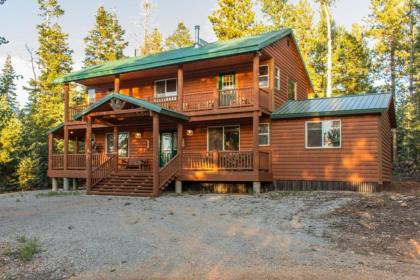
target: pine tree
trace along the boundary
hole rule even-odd
[[[124,50],[128,44],[123,37],[125,32],[119,24],[115,13],[106,11],[104,7],[100,6],[97,11],[96,16],[96,21],[95,26],[84,39],[86,45],[85,50],[85,56],[84,65],[89,66],[96,65],[108,61],[120,59],[124,57]]]
[[[10,55],[9,54],[6,58],[0,78],[0,96],[4,96],[9,104],[9,108],[14,111],[16,112],[18,111],[18,107],[16,99],[16,83],[15,81],[20,78],[22,77],[16,73],[14,69],[12,64],[12,60]]]
[[[326,60],[326,90],[325,92],[327,97],[330,97],[332,94],[332,45],[333,40],[332,35],[333,31],[332,30],[332,21],[331,10],[330,8],[334,0],[316,0],[320,6],[320,11],[321,17],[325,17],[326,29],[327,45]]]
[[[337,27],[334,41],[333,64],[333,86],[333,96],[349,94],[365,93],[371,90],[370,69],[371,63],[369,50],[360,26],[354,23],[351,34],[342,27]]]
[[[218,8],[212,12],[209,18],[213,26],[213,29],[218,39],[225,40],[241,37],[257,33],[263,30],[255,22],[255,13],[253,10],[253,0],[218,0]]]
[[[165,45],[166,49],[174,49],[186,47],[190,46],[194,43],[193,42],[191,35],[189,31],[183,22],[179,22],[177,28],[173,34],[167,37],[165,41]]]
[[[16,86],[15,82],[21,75],[17,75],[12,65],[11,57],[7,56],[0,78],[0,183],[0,191],[16,189],[17,181],[16,170],[21,149],[21,144],[22,125],[18,117],[18,106],[16,102]]]
[[[146,37],[145,45],[140,48],[141,55],[148,55],[158,53],[163,51],[164,50],[163,41],[163,37],[157,27],[155,27],[151,33]]]
[[[377,80],[385,80],[385,90],[390,91],[395,98],[399,85],[399,78],[403,69],[402,65],[404,64],[403,59],[400,55],[404,47],[404,43],[407,35],[404,26],[408,24],[407,9],[407,4],[406,0],[371,0],[371,14],[368,20],[368,34],[372,40],[374,45],[374,65],[378,75]]]
[[[37,58],[36,63],[39,69],[39,76],[29,82],[30,93],[29,102],[25,108],[22,116],[24,145],[25,149],[23,158],[29,157],[35,168],[18,171],[19,178],[28,177],[33,177],[32,186],[43,187],[48,184],[46,173],[48,165],[48,157],[47,130],[62,122],[63,116],[63,101],[62,86],[53,83],[54,79],[70,72],[72,67],[72,52],[69,48],[67,43],[68,35],[63,32],[58,22],[59,17],[65,14],[56,0],[38,0],[40,12],[39,14],[42,18],[42,22],[37,25],[39,46],[36,52]]]

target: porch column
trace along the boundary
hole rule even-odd
[[[184,77],[183,66],[181,65],[178,66],[177,75],[177,93],[178,97],[177,97],[178,105],[178,109],[181,113],[183,111],[183,107],[182,109],[183,103],[183,87]]]
[[[64,121],[65,123],[69,121],[69,85],[70,84],[66,83],[63,88],[64,90]]]
[[[78,154],[79,154],[79,139],[80,138],[76,137],[75,142],[75,153]]]
[[[68,126],[66,125],[64,125],[64,150],[63,154],[64,154],[63,162],[63,166],[64,170],[67,170],[68,168],[68,155],[69,137],[69,133]]]
[[[67,177],[63,178],[63,190],[65,191],[69,191],[69,178],[65,178]]]
[[[252,141],[253,151],[253,169],[255,174],[257,175],[259,171],[259,149],[258,151],[259,145],[259,135],[258,137],[259,129],[259,115],[258,111],[254,111],[253,114],[253,132],[252,136],[253,142]]]
[[[57,182],[57,178],[54,178],[53,176],[52,181],[52,191],[57,191],[58,189]]]
[[[115,93],[119,93],[120,91],[120,76],[118,73],[116,76],[115,74],[114,81],[114,91]]]
[[[91,190],[91,185],[92,157],[92,147],[91,142],[92,124],[92,120],[90,116],[88,116],[87,119],[86,130],[85,143],[86,163],[86,189],[88,194]]]
[[[260,54],[261,53],[257,52],[254,54],[253,61],[253,98],[254,106],[255,110],[259,110],[259,61],[260,63],[259,58]]]
[[[157,113],[153,113],[153,195],[158,197],[159,193],[159,129],[160,131],[159,124],[159,116]]]
[[[51,170],[52,170],[53,153],[53,135],[52,133],[48,135],[48,169]],[[54,183],[54,180],[53,181]]]
[[[116,171],[118,171],[118,151],[119,147],[118,146],[119,130],[117,126],[114,126],[113,135],[113,143],[114,151],[113,151],[116,157],[114,169]]]
[[[178,153],[180,157],[180,162],[182,167],[182,156],[183,148],[182,144],[183,140],[183,124],[180,122],[178,122],[177,125],[177,153]]]

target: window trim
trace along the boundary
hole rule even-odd
[[[262,67],[267,67],[267,75],[260,75],[260,71],[259,70],[258,77],[258,82],[259,88],[270,88],[270,68],[269,64],[261,64],[263,65],[259,65],[259,69],[258,70]],[[259,82],[260,77],[267,77],[267,86],[263,87],[260,86],[260,80]]]
[[[328,120],[309,121],[305,121],[305,149],[341,149],[342,147],[342,130],[341,119],[326,119]],[[335,146],[327,147],[329,146],[324,146],[323,131],[323,127],[322,122],[326,122],[324,121],[331,121],[331,122],[335,121],[339,121],[340,127],[339,125],[340,133],[340,144],[339,146]],[[309,147],[308,144],[308,140],[307,136],[308,130],[308,124],[311,123],[321,123],[321,140],[322,146],[314,147]]]
[[[259,133],[258,131],[258,136],[263,135],[267,135],[268,137],[268,143],[266,144],[262,144],[258,143],[258,146],[270,146],[271,142],[270,132],[271,132],[270,124],[269,122],[265,122],[263,123],[259,123],[259,127],[261,125],[267,125],[268,127],[268,132],[266,133]]]
[[[298,100],[297,91],[298,86],[297,81],[289,77],[288,78],[287,91],[287,100],[289,100],[291,99],[288,99],[289,95],[288,96],[289,82],[292,81],[294,82],[294,99],[292,100],[296,100],[294,101]]]
[[[238,124],[233,124],[235,125],[215,126],[207,126],[207,152],[210,152],[209,147],[209,128],[222,128],[223,141],[223,146],[221,151],[237,151],[235,150],[225,150],[225,132],[224,134],[225,127],[238,127],[239,129],[239,136],[238,151],[242,150],[241,149],[241,132],[240,125]]]
[[[154,80],[154,97],[157,98],[164,98],[178,96],[178,85],[177,78],[168,78],[166,79]],[[167,81],[170,80],[175,80],[176,88],[175,93],[176,94],[167,96]],[[157,96],[156,87],[156,83],[159,82],[163,82],[161,81],[165,81],[165,96]],[[171,93],[173,93],[172,91]]]
[[[121,131],[123,132],[119,132],[119,134],[123,134],[124,133],[128,134],[128,138],[127,153],[127,157],[123,157],[118,155],[119,158],[121,158],[125,159],[130,157],[130,132],[128,131]],[[106,133],[105,136],[105,155],[107,155],[108,141],[108,135],[113,135],[113,133]]]
[[[276,65],[274,67],[274,86],[275,90],[276,90],[280,91],[281,87],[281,76],[280,67]],[[276,81],[278,77],[278,87],[277,88]],[[278,76],[277,78],[276,75],[276,70],[278,70]]]

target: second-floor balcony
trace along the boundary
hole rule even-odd
[[[248,109],[252,110],[257,102],[252,88],[247,87],[245,88],[239,88],[218,90],[216,89],[208,91],[184,93],[182,96],[156,97],[150,97],[139,98],[155,104],[167,109],[182,112],[188,115],[200,114],[229,112],[233,109]],[[264,110],[271,111],[271,91],[268,89],[264,89],[260,88],[258,96],[259,107]],[[78,113],[89,107],[89,104],[81,104],[77,105],[69,106],[69,115],[72,120],[77,113]],[[180,109],[179,98],[183,99],[182,100]]]

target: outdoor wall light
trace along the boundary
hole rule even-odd
[[[137,139],[141,139],[142,137],[142,133],[140,132],[136,132],[135,135],[136,140]]]
[[[194,130],[192,129],[187,129],[186,131],[186,135],[189,136],[193,136],[194,132]]]

